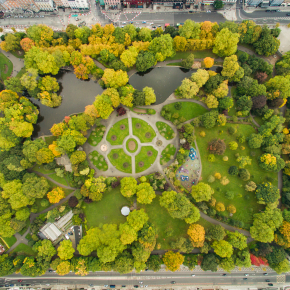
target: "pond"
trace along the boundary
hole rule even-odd
[[[141,90],[145,87],[148,86],[153,88],[155,92],[156,96],[156,103],[154,104],[159,104],[164,102],[181,84],[182,80],[187,77],[188,79],[194,71],[192,70],[183,69],[176,67],[155,67],[157,68],[150,69],[144,73],[136,73],[130,77],[129,82],[135,89]]]
[[[57,93],[63,97],[61,105],[56,108],[52,108],[42,105],[39,100],[31,98],[30,100],[35,104],[36,104],[40,112],[37,125],[35,125],[35,129],[33,135],[34,138],[44,135],[51,135],[50,130],[53,124],[61,122],[65,116],[75,113],[83,112],[86,106],[93,103],[97,95],[102,93],[103,90],[98,83],[91,80],[86,80],[86,81],[77,79],[73,72],[62,72],[55,76],[58,80],[60,85],[60,91]],[[163,103],[175,90],[181,83],[184,78],[189,78],[195,70],[188,70],[175,67],[159,67],[150,69],[144,73],[136,73],[130,77],[129,82],[135,89],[141,90],[146,86],[152,87],[154,89],[156,96],[156,104]],[[212,70],[218,70],[219,68],[213,66]]]
[[[62,72],[55,76],[58,80],[60,85],[60,91],[57,93],[62,96],[62,104],[56,108],[52,108],[42,105],[39,100],[32,98],[29,99],[38,107],[39,111],[38,123],[35,126],[33,137],[35,138],[44,135],[51,135],[50,129],[54,123],[58,123],[62,121],[64,117],[74,113],[78,113],[84,111],[85,107],[93,103],[97,95],[102,93],[103,90],[98,83],[91,80],[89,81],[85,81],[77,79],[73,72]]]

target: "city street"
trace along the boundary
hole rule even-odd
[[[55,273],[47,273],[43,276],[39,277],[24,277],[18,274],[14,274],[6,277],[5,284],[19,284],[18,279],[24,280],[20,284],[29,284],[33,285],[44,284],[50,284],[50,285],[59,283],[63,285],[65,284],[74,285],[81,284],[97,286],[108,285],[125,285],[129,287],[135,285],[145,285],[152,287],[160,285],[170,285],[173,280],[177,286],[201,286],[206,285],[210,286],[217,285],[221,286],[226,285],[267,287],[268,283],[272,283],[276,286],[282,286],[286,281],[285,275],[279,275],[275,272],[269,272],[265,277],[264,272],[254,273],[251,271],[247,272],[243,271],[227,274],[223,277],[224,272],[202,272],[192,271],[168,272],[164,271],[156,273],[152,271],[145,271],[147,272],[135,273],[131,273],[123,275],[115,272],[98,272],[94,273],[90,272],[87,276],[83,277],[77,276],[73,273],[63,276],[65,277],[59,276]],[[0,279],[0,283],[4,285],[4,278]],[[287,276],[287,281],[290,280],[290,276]],[[194,273],[194,277],[190,276]],[[266,282],[267,279],[271,282]]]

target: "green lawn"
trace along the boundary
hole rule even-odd
[[[168,63],[167,66],[182,66],[182,62],[175,62],[173,63]]]
[[[108,165],[105,159],[100,153],[96,151],[92,151],[89,155],[89,158],[94,165],[94,166],[100,170],[104,171],[108,170]]]
[[[262,117],[258,116],[255,116],[254,119],[260,126],[264,124],[264,119],[263,121]]]
[[[132,173],[132,162],[131,157],[126,154],[122,148],[118,149],[112,149],[108,155],[108,157],[113,166],[114,166],[119,170],[126,173]],[[113,156],[114,154],[118,154],[117,158],[115,159]],[[125,162],[127,166],[127,167],[125,166],[124,168]]]
[[[140,119],[136,118],[132,118],[133,135],[134,135],[140,139],[141,143],[147,143],[151,142],[156,135],[156,134],[153,128],[146,122]],[[147,133],[150,133],[150,135],[146,136]]]
[[[149,168],[154,162],[157,156],[158,152],[159,151],[155,150],[152,146],[142,146],[141,150],[135,158],[135,172],[138,173],[143,171]],[[148,156],[147,152],[149,152],[150,150],[153,154],[150,156]],[[139,162],[143,162],[144,164],[141,168],[139,165]]]
[[[97,146],[102,139],[106,128],[105,126],[100,126],[95,128],[94,128],[91,133],[87,141],[92,146]]]
[[[26,231],[28,228],[30,224],[29,218],[27,221],[26,219],[26,226],[18,233],[21,235],[23,235]]]
[[[30,233],[29,233],[24,237],[28,240],[32,240],[32,237]]]
[[[23,66],[19,72],[18,72],[16,76],[17,78],[21,78],[24,73],[26,72],[26,68],[24,67]]]
[[[171,155],[173,158],[176,151],[176,149],[174,145],[172,144],[168,144],[164,150],[163,150],[161,154],[163,156],[160,159],[160,164],[163,165],[164,165],[171,160]]]
[[[128,119],[124,119],[115,123],[110,129],[107,135],[106,140],[112,145],[122,145],[124,138],[129,135],[129,130]],[[119,129],[121,125],[125,125],[125,129],[123,130]],[[111,138],[112,136],[116,136],[116,140],[112,140]]]
[[[25,52],[21,49],[19,52],[21,53],[18,53],[18,51],[10,51],[11,54],[18,58],[24,58]]]
[[[4,54],[0,53],[0,76],[2,80],[6,80],[11,74],[13,70],[13,65],[12,63]]]
[[[95,202],[88,204],[84,203],[84,210],[88,224],[89,228],[98,226],[101,224],[110,223],[114,223],[118,224],[126,222],[126,218],[121,213],[121,208],[124,206],[131,206],[130,202],[120,193],[120,189],[119,187],[107,192],[103,193],[103,197],[101,201]]]
[[[37,204],[38,209],[37,213],[38,213],[44,210],[52,205],[53,204],[48,203],[48,204],[47,206],[43,206],[41,205],[41,201],[42,199],[38,198],[37,198],[35,202],[36,206]],[[47,199],[48,201],[47,196],[44,196],[43,199],[45,199]]]
[[[210,50],[203,50],[201,51],[194,51],[176,52],[176,54],[172,57],[166,58],[166,61],[171,60],[178,60],[187,58],[190,54],[194,54],[195,59],[198,59],[208,57],[216,58],[218,56],[215,54]]]
[[[56,175],[56,173],[52,174],[51,174],[48,176],[57,182],[62,184],[63,185],[68,186],[68,183],[64,177],[60,177]]]
[[[13,236],[12,237],[6,238],[2,238],[3,241],[7,244],[9,248],[11,247],[16,243],[17,239]]]
[[[144,208],[149,217],[149,221],[156,226],[158,230],[158,234],[157,243],[160,243],[163,250],[170,249],[169,243],[174,240],[180,237],[184,237],[188,238],[187,231],[189,225],[183,220],[179,219],[175,219],[170,216],[168,212],[165,208],[160,206],[159,200],[159,196],[157,196],[150,205],[144,205],[138,204],[138,207]],[[209,227],[210,223],[201,218],[197,223],[205,227]],[[170,238],[166,236],[166,230],[170,228],[174,229],[173,230],[173,234]]]
[[[264,208],[264,206],[258,204],[254,192],[245,192],[244,185],[249,181],[243,181],[236,176],[232,176],[227,173],[230,166],[234,165],[238,166],[235,155],[237,152],[241,155],[249,156],[252,160],[252,164],[244,167],[250,171],[251,176],[250,180],[254,181],[257,184],[266,181],[266,176],[274,178],[273,183],[277,187],[277,174],[267,172],[261,169],[258,164],[257,159],[263,152],[259,149],[250,149],[246,143],[240,144],[238,150],[232,151],[228,147],[223,155],[215,155],[215,162],[208,162],[208,142],[215,138],[219,138],[224,140],[227,146],[230,141],[236,141],[236,137],[237,133],[240,133],[246,137],[255,132],[254,128],[252,126],[243,124],[228,124],[223,127],[216,127],[208,130],[204,128],[196,128],[197,143],[201,155],[202,167],[202,180],[207,182],[209,175],[213,175],[217,172],[229,179],[230,183],[226,185],[222,185],[218,179],[211,184],[215,191],[213,196],[217,201],[224,203],[225,207],[232,204],[236,207],[237,211],[233,216],[234,219],[244,221],[246,230],[252,225],[252,214],[255,213]],[[233,200],[228,200],[225,196],[226,191],[234,191],[236,195]],[[236,134],[232,135],[228,134],[228,128],[231,126],[236,126],[237,130]],[[199,131],[205,131],[206,135],[204,138],[199,136]],[[228,156],[229,160],[226,162],[222,160],[223,156]],[[223,214],[229,217],[229,214],[226,210]],[[245,147],[245,151],[240,149],[241,145]],[[250,152],[251,152],[256,156],[251,156]]]
[[[170,140],[174,138],[175,136],[175,134],[173,130],[170,126],[163,122],[158,121],[157,123],[156,121],[156,125],[159,132],[161,136],[163,136],[165,139]]]
[[[27,244],[20,243],[13,251],[12,253],[15,253],[19,255],[23,254],[29,256],[35,256],[36,254],[32,249],[30,246],[26,245]]]
[[[60,187],[60,186],[56,184],[49,180],[47,180],[50,186],[50,190],[51,190],[56,187]],[[63,188],[62,187],[63,192],[64,190],[65,196],[67,196],[74,190]]]
[[[180,110],[176,110],[174,106],[174,103],[169,104],[165,106],[170,112],[171,114],[178,113],[181,118],[181,116],[183,117],[187,120],[189,120],[204,114],[206,112],[208,112],[208,110],[200,105],[196,103],[192,102],[179,102],[183,105],[182,106]]]
[[[53,141],[56,141],[57,139],[57,137],[52,135],[50,136],[45,137],[45,142],[49,145],[53,143]]]
[[[128,139],[126,144],[126,148],[128,152],[133,153],[137,151],[138,147],[137,141],[133,138],[129,138],[131,139]],[[131,142],[132,140],[135,144],[135,149],[131,150],[129,148],[129,142]]]
[[[56,172],[53,170],[55,169],[49,170],[45,170],[43,167],[43,165],[39,165],[37,164],[31,169],[34,171],[39,172],[44,174],[48,174]]]

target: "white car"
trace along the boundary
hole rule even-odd
[[[193,277],[195,277],[195,274],[190,275]]]
[[[69,240],[69,235],[67,234],[65,234],[65,238]]]
[[[150,25],[154,25],[153,21],[152,23],[151,21]]]

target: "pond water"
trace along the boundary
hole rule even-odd
[[[190,70],[183,69],[176,67],[155,67],[157,68],[150,69],[144,73],[136,73],[130,77],[129,82],[135,89],[141,90],[145,87],[148,86],[153,88],[155,92],[156,96],[156,103],[154,104],[159,104],[164,102],[181,84],[182,80],[187,77],[188,79],[194,71]]]
[[[39,100],[32,98],[29,99],[38,107],[39,111],[38,123],[35,126],[33,137],[35,138],[44,135],[51,135],[50,129],[54,123],[58,123],[62,121],[64,117],[74,113],[78,113],[84,111],[85,107],[93,103],[97,95],[102,93],[103,89],[101,88],[99,84],[91,80],[87,81],[77,79],[73,72],[62,72],[55,76],[58,80],[60,85],[60,91],[57,93],[62,96],[62,104],[56,108],[52,108],[42,105]]]
[[[91,80],[86,80],[86,81],[77,79],[73,72],[62,72],[55,76],[58,80],[60,85],[60,91],[57,93],[63,97],[61,105],[56,108],[52,108],[42,105],[39,100],[31,98],[30,100],[35,104],[36,104],[40,112],[37,125],[35,125],[35,129],[33,135],[34,138],[44,135],[50,135],[50,129],[54,123],[58,123],[62,121],[64,117],[74,113],[78,113],[84,111],[85,107],[93,103],[97,95],[102,93],[103,90],[98,83]],[[179,86],[180,86],[183,79],[190,76],[196,70],[188,70],[175,67],[158,67],[156,68],[150,69],[144,73],[137,73],[130,77],[129,82],[135,89],[141,90],[146,86],[152,87],[154,89],[156,96],[156,104],[159,104],[165,101],[175,90]],[[217,70],[217,67],[213,67],[212,70]]]

